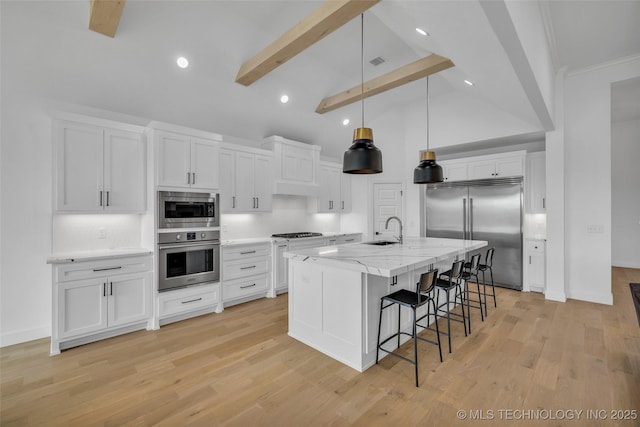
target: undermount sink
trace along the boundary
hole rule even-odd
[[[372,241],[368,242],[364,242],[364,244],[372,245],[383,246],[395,244],[400,243],[397,241]]]

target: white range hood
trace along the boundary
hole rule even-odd
[[[319,180],[320,146],[312,145],[286,139],[280,136],[275,135],[263,139],[262,148],[274,151],[274,181],[273,194],[279,194],[318,197],[320,189]]]

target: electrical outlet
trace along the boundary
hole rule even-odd
[[[604,231],[604,226],[601,224],[589,224],[591,225],[587,225],[587,233],[603,233]]]
[[[106,228],[102,227],[101,227],[97,229],[97,235],[98,239],[106,239],[107,235]]]

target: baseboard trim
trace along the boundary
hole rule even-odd
[[[561,302],[565,303],[567,298],[565,293],[563,292],[552,292],[548,290],[544,292],[545,298],[546,300],[550,300],[560,302]]]
[[[567,298],[579,300],[589,302],[608,305],[613,305],[613,296],[611,292],[602,294],[598,293],[586,292],[578,290],[569,290],[567,293]]]
[[[22,343],[39,339],[43,338],[47,338],[51,336],[51,330],[50,326],[43,326],[41,327],[21,330],[19,331],[14,331],[0,334],[0,347],[4,347]]]

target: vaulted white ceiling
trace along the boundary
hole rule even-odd
[[[89,1],[0,1],[2,25],[2,89],[27,88],[30,92],[67,102],[255,140],[274,134],[323,146],[323,154],[338,156],[349,145],[353,128],[360,126],[360,106],[359,102],[322,115],[314,112],[319,100],[360,83],[360,21],[355,19],[248,87],[234,83],[240,65],[319,6],[320,1],[150,1],[128,0],[114,39],[88,30]],[[461,99],[472,97],[542,131],[542,125],[507,54],[479,1],[427,1],[383,0],[365,13],[365,79],[373,78],[434,52],[452,59],[456,66],[431,78],[431,102],[438,103],[438,98]],[[640,54],[640,33],[632,23],[640,23],[640,1],[551,2],[540,4],[551,29],[551,47],[556,57],[555,67],[583,68],[624,55]],[[374,120],[388,112],[425,99],[427,88],[423,79],[365,100],[366,121]],[[174,64],[178,56],[187,56],[191,65],[184,71]],[[380,56],[386,61],[375,67],[367,61]],[[291,102],[284,105],[278,101],[281,94],[288,93]],[[431,36],[420,36],[414,29],[422,26]],[[464,78],[476,82],[472,88],[463,83]],[[352,121],[346,128],[341,121],[347,117]]]

